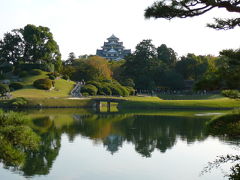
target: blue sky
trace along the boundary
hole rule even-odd
[[[217,31],[206,27],[206,23],[212,21],[212,16],[221,17],[236,16],[238,14],[228,13],[223,10],[214,10],[206,15],[188,19],[175,19],[171,21],[156,19],[145,20],[144,15],[144,10],[147,6],[151,5],[154,0],[67,0],[1,0],[0,23],[1,21],[0,32],[0,38],[2,38],[3,34],[13,29],[23,27],[27,24],[41,25],[49,27],[60,48],[63,58],[66,59],[69,52],[73,52],[77,55],[88,54],[95,54],[97,48],[101,47],[106,39],[113,34],[119,37],[123,42],[125,47],[133,50],[138,43],[144,39],[152,39],[154,44],[158,46],[165,44],[175,50],[179,56],[189,53],[218,55],[218,52],[223,49],[236,48],[240,48],[239,37],[240,28],[228,31]]]

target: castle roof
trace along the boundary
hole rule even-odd
[[[112,49],[109,50],[108,53],[117,53],[117,51],[112,48]]]
[[[112,36],[107,39],[109,40],[114,39],[115,40],[119,40],[119,38],[118,38],[113,34]]]

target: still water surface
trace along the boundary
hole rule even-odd
[[[15,180],[28,178],[33,179],[67,180],[90,179],[107,180],[105,179],[123,180],[127,179],[134,180],[157,180],[161,179],[166,180],[217,180],[226,179],[223,172],[228,173],[230,165],[222,166],[222,169],[215,169],[210,173],[206,173],[200,176],[201,172],[208,162],[215,160],[218,155],[238,154],[239,150],[237,141],[231,141],[221,137],[214,137],[208,136],[205,132],[205,122],[211,118],[214,114],[220,112],[198,112],[166,111],[152,112],[100,113],[94,113],[88,110],[79,109],[63,110],[52,110],[32,111],[24,112],[32,119],[30,125],[41,138],[41,147],[39,152],[33,153],[27,153],[27,159],[24,165],[19,169],[7,168],[1,164],[0,169],[0,179],[5,180]]]

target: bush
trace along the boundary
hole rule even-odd
[[[55,72],[51,72],[46,75],[51,76],[59,77],[61,75],[59,73]]]
[[[12,107],[18,108],[16,107],[22,107],[28,104],[28,102],[25,98],[21,97],[19,97],[14,99],[13,99],[9,101],[9,105]]]
[[[35,87],[39,89],[49,90],[50,89],[53,87],[53,81],[47,78],[45,79],[41,79],[35,80],[33,84],[34,86]]]
[[[220,93],[222,93],[222,95],[233,99],[239,99],[240,97],[240,92],[237,90],[224,90]]]
[[[28,72],[27,71],[23,71],[19,73],[19,77],[24,77],[28,76]]]
[[[88,93],[90,95],[96,95],[98,90],[97,87],[93,86],[95,85],[88,84],[84,86],[83,86],[81,90],[81,93]]]
[[[89,93],[85,92],[81,94],[83,95],[81,96],[85,96],[83,97],[89,96]]]
[[[100,94],[98,95],[112,95],[112,92],[110,88],[106,86],[102,86],[104,87],[100,88],[98,93]]]
[[[38,69],[34,69],[30,71],[30,74],[33,75],[41,75],[42,74],[42,70]]]
[[[11,89],[16,90],[24,88],[22,87],[24,86],[20,83],[18,82],[14,82],[10,84],[9,87]]]
[[[69,80],[69,76],[67,75],[63,75],[63,77],[62,78],[66,80]]]
[[[87,84],[89,84],[93,85],[98,88],[98,90],[102,88],[102,84],[100,82],[94,81],[88,81]]]
[[[10,91],[9,86],[4,84],[0,84],[0,93],[1,95],[5,95],[6,93]]]
[[[116,85],[112,84],[108,87],[111,89],[112,95],[118,96],[122,96],[122,92]]]
[[[54,80],[55,80],[56,77],[52,75],[49,75],[49,79]]]
[[[121,94],[120,95],[125,97],[128,96],[129,96],[129,92],[128,91],[124,86],[118,85],[117,86],[121,92]]]
[[[135,95],[135,89],[132,87],[127,86],[126,88],[128,91],[130,96],[131,95]]]
[[[43,64],[41,69],[48,72],[54,72],[55,69],[54,64],[50,63],[48,64]]]

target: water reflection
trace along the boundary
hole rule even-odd
[[[204,125],[206,118],[195,117],[193,116],[189,117],[177,116],[158,116],[154,115],[150,116],[143,115],[123,114],[77,114],[75,113],[66,119],[64,117],[57,115],[42,115],[42,117],[33,118],[31,127],[42,137],[43,150],[45,150],[44,157],[40,158],[42,163],[40,167],[45,167],[43,159],[49,160],[49,153],[55,152],[51,156],[50,160],[55,159],[51,157],[56,156],[60,146],[60,142],[61,134],[66,133],[70,141],[74,141],[75,137],[79,135],[86,137],[103,144],[110,153],[113,154],[119,150],[124,142],[132,143],[138,153],[145,157],[150,157],[152,152],[156,149],[163,153],[174,146],[178,138],[187,142],[190,143],[203,140],[207,137],[204,131]]]
[[[207,135],[205,131],[205,122],[210,117],[202,116],[183,115],[182,111],[180,114],[166,115],[166,113],[161,114],[150,114],[146,115],[142,114],[126,113],[127,114],[115,113],[110,114],[104,113],[99,113],[97,114],[87,110],[76,110],[64,111],[45,110],[41,111],[26,112],[32,120],[30,124],[31,128],[41,137],[41,143],[39,151],[31,151],[27,152],[25,163],[20,170],[22,171],[24,176],[29,177],[36,175],[48,175],[59,153],[61,146],[61,138],[63,134],[66,134],[70,142],[74,142],[77,136],[81,136],[90,139],[95,143],[102,144],[106,150],[111,154],[114,155],[123,147],[125,142],[133,145],[135,151],[143,157],[150,158],[153,152],[157,150],[158,152],[163,153],[174,147],[178,140],[184,141],[191,144],[197,141],[202,141],[206,139]]]

